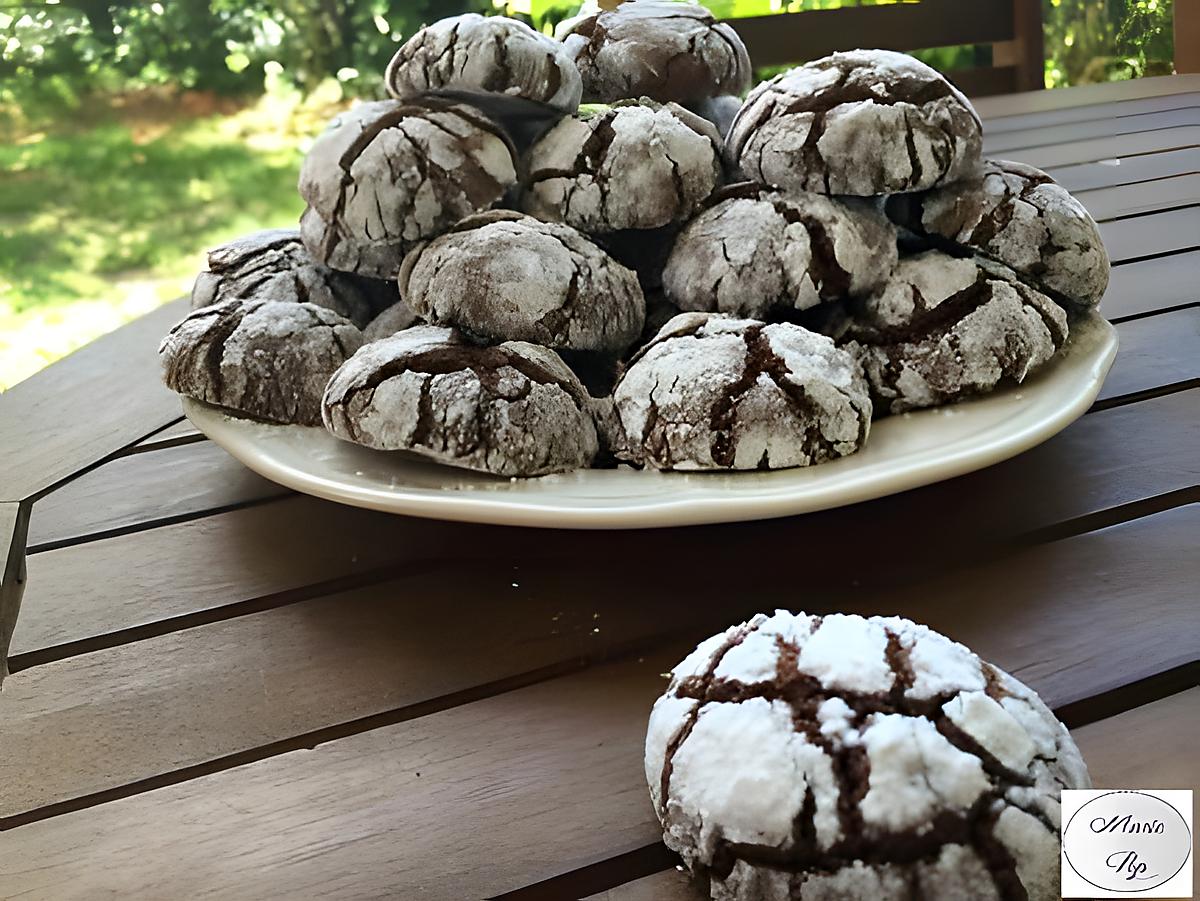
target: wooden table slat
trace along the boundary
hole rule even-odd
[[[1174,98],[1170,108],[1151,112],[1120,116],[1108,116],[1084,121],[1046,124],[1030,128],[995,131],[991,120],[984,123],[984,155],[991,157],[1001,157],[1029,148],[1037,148],[1102,137],[1154,131],[1158,129],[1182,126],[1200,126],[1200,93]]]
[[[1200,305],[1121,323],[1117,327],[1120,343],[1118,355],[1098,397],[1098,403],[1103,405],[1124,397],[1138,396],[1170,386],[1193,383],[1200,378]]]
[[[1048,173],[1068,190],[1074,192],[1097,188],[1147,182],[1155,179],[1179,176],[1200,172],[1200,150],[1191,146],[1179,149],[1164,150],[1160,152],[1096,162],[1090,162],[1047,168]]]
[[[686,648],[676,646],[367,732],[11,829],[0,879],[16,891],[62,889],[69,899],[83,872],[92,891],[151,887],[160,895],[242,892],[251,896],[307,896],[332,891],[352,873],[364,895],[402,884],[411,897],[480,897],[528,884],[657,838],[639,764],[646,711],[662,685],[660,675]],[[553,611],[562,591],[548,584],[540,603],[527,600],[489,613],[487,592],[458,593],[451,603],[395,603],[390,616],[380,607],[361,617],[346,602],[341,612],[274,611],[205,629],[186,658],[169,646],[50,666],[11,677],[14,702],[31,714],[16,723],[18,759],[5,755],[6,804],[55,784],[69,767],[76,787],[120,757],[145,762],[152,754],[211,759],[210,743],[247,729],[262,738],[268,724],[298,726],[298,711],[316,709],[344,718],[363,711],[356,693],[419,692],[416,671],[448,688],[460,675],[441,664],[448,642],[467,642],[459,666],[491,666],[470,648],[490,641],[493,617]],[[1200,506],[1193,506],[1035,549],[958,582],[951,576],[895,593],[835,599],[837,609],[914,614],[1018,674],[1056,706],[1127,671],[1169,667],[1197,652],[1192,637],[1200,624],[1194,593],[1200,561],[1187,552],[1200,525]],[[661,598],[614,593],[599,622],[616,623],[622,606],[630,628],[645,629],[649,616],[715,615],[724,622],[773,603],[820,608],[789,589],[783,597],[758,590],[748,599],[715,584],[711,590]],[[76,678],[91,686],[87,730],[64,728],[80,689],[68,686]],[[441,615],[458,606],[477,629],[447,633]],[[550,622],[536,642],[518,641],[528,667],[540,661]],[[334,630],[345,636],[339,665],[331,665]],[[522,824],[509,833],[520,848],[506,848],[500,822]],[[46,741],[55,741],[58,765],[36,750]],[[1030,612],[1055,628],[1028,631]],[[297,619],[291,631],[280,632],[284,612]],[[1132,590],[1140,597],[1136,609],[1125,601]],[[172,848],[172,868],[157,863]],[[298,820],[289,813],[299,808],[313,814]]]
[[[1152,259],[1126,263],[1113,267],[1108,288],[1101,306],[1102,313],[1111,320],[1145,314],[1173,307],[1200,301],[1200,285],[1196,276],[1200,271],[1200,249]]]
[[[1200,203],[1200,172],[1152,181],[1147,183],[1098,188],[1076,192],[1076,196],[1084,205],[1095,219],[1102,221],[1128,216],[1148,214],[1170,207],[1185,206]]]
[[[1155,155],[1167,148],[1188,148],[1200,145],[1200,125],[1182,125],[1151,131],[1112,135],[1076,141],[1015,149],[1003,152],[1005,157],[1047,170],[1078,164],[1114,159],[1130,159],[1145,155]]]
[[[28,499],[181,416],[179,399],[160,383],[157,342],[186,310],[186,301],[179,299],[90,344],[65,359],[0,394],[0,418],[5,424],[0,433],[0,459],[5,460],[5,476],[0,485],[0,501]]]
[[[1200,75],[1176,75],[1080,86],[1056,90],[1045,90],[973,99],[974,107],[986,121],[1003,120],[1025,122],[1036,116],[1045,116],[1040,121],[1071,121],[1076,117],[1110,116],[1123,111],[1118,105],[1143,98],[1160,100],[1176,95],[1200,92]]]
[[[1102,223],[1098,226],[1104,242],[1114,263],[1160,254],[1200,249],[1200,205]],[[1197,297],[1200,298],[1200,285],[1197,285]]]
[[[0,503],[0,687],[8,674],[7,655],[21,606],[26,580],[25,550],[29,517],[29,505],[25,503]]]
[[[286,489],[257,475],[212,442],[205,441],[117,458],[69,483],[35,503],[29,538],[32,548],[68,543],[83,536],[115,532],[148,522],[162,522],[199,513],[208,513],[291,493]]]

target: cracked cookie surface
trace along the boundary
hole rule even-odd
[[[544,222],[519,213],[498,210],[465,219],[447,233],[413,250],[405,259],[399,280],[401,294],[417,314],[432,324],[456,326],[475,336],[489,340],[522,340],[558,349],[620,353],[640,335],[645,316],[645,301],[636,276],[576,230],[562,223]]]
[[[361,103],[336,118],[313,145],[300,170],[299,191],[309,206],[301,220],[301,235],[311,255],[332,268],[380,278],[394,278],[404,254],[417,243],[442,232],[466,216],[492,207],[516,181],[516,162],[512,143],[493,122],[471,106],[431,98],[418,102],[385,101]]]
[[[768,324],[709,313],[684,313],[668,321],[651,342],[634,356],[612,394],[624,436],[618,457],[658,469],[777,469],[814,464],[856,452],[868,437],[872,407],[861,371],[855,360],[827,338],[791,324]]]
[[[857,50],[835,54],[777,75],[752,90],[730,127],[726,147],[730,162],[748,178],[785,189],[866,196],[923,190],[971,176],[979,169],[982,143],[981,122],[967,99],[940,74],[906,54],[877,50]]]
[[[453,330],[431,326],[417,326],[365,346],[332,376],[324,396],[323,413],[326,428],[339,438],[376,449],[410,451],[442,463],[505,476],[532,476],[589,466],[599,447],[588,392],[554,352],[525,342],[506,342],[494,347],[474,346]]]
[[[457,96],[479,94],[511,99],[516,98],[547,105],[565,113],[573,113],[580,101],[582,85],[578,70],[562,44],[515,19],[469,13],[437,21],[418,30],[394,55],[385,72],[385,86],[392,97],[402,100],[428,93],[451,92]]]
[[[888,211],[901,226],[963,246],[1012,268],[1023,280],[1077,308],[1091,308],[1099,303],[1108,285],[1110,262],[1096,223],[1081,203],[1043,171],[1021,163],[987,159],[980,178],[941,188],[924,194],[898,195],[888,199]]]
[[[727,186],[713,199],[718,201],[692,220],[677,237],[663,273],[663,288],[669,300],[684,310],[715,311],[761,319],[773,312],[806,310],[822,302],[871,293],[885,282],[897,260],[896,230],[878,210],[866,203],[814,194],[783,194],[752,183]]]
[[[709,121],[677,105],[646,102],[621,102],[606,110],[564,118],[536,142],[527,155],[521,202],[522,209],[538,218],[563,222],[588,233],[607,233],[625,229],[657,229],[689,219],[721,182],[720,138]]]
[[[403,300],[398,300],[374,317],[363,330],[364,343],[375,341],[387,337],[421,323],[420,319]]]
[[[1011,272],[987,261],[952,257],[935,250],[900,260],[888,285],[872,297],[849,302],[830,331],[862,362],[878,410],[894,413],[953,402],[964,397],[990,391],[1003,381],[1019,383],[1049,360],[1068,338],[1068,320],[1061,306],[1017,279]]]
[[[815,616],[778,611],[759,615],[703,642],[672,671],[669,686],[651,713],[645,749],[645,773],[667,846],[680,854],[691,871],[708,876],[712,897],[720,901],[872,899],[891,901],[955,898],[1002,901],[1044,901],[1058,897],[1060,789],[1091,787],[1086,768],[1069,733],[1030,689],[965,648],[928,628],[897,617]]]
[[[382,295],[394,293],[394,287],[380,281],[364,279],[330,269],[312,258],[304,246],[297,229],[273,229],[242,236],[208,252],[208,269],[197,276],[191,294],[191,308],[196,309],[231,300],[262,300],[286,302],[308,302],[331,310],[362,328],[373,318]]]
[[[664,0],[638,0],[617,5],[615,9],[594,11],[571,21],[561,38],[583,77],[583,102],[608,102],[645,96],[661,102],[672,101],[685,104],[720,95],[741,94],[750,86],[752,71],[746,47],[730,25],[717,22],[713,14],[699,4]]]
[[[177,393],[270,421],[285,424],[320,425],[321,397],[330,375],[363,344],[362,334],[354,324],[328,309],[310,303],[254,300],[232,300],[194,311],[171,329],[161,343],[159,351],[165,385]]]

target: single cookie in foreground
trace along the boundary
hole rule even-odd
[[[721,901],[846,901],[941,901],[945,899],[1050,901],[1059,897],[1060,790],[1091,787],[1086,767],[1069,733],[1033,691],[966,648],[927,628],[897,617],[815,616],[778,611],[771,616],[761,614],[702,643],[672,671],[669,686],[651,713],[645,749],[645,773],[667,846],[679,853],[691,871],[708,877],[712,898]]]
[[[1081,203],[1043,171],[1024,164],[1000,160],[987,160],[981,177],[920,194],[898,195],[888,198],[887,211],[898,223],[921,234],[930,235],[964,246],[1013,269],[1025,281],[1073,307],[1090,308],[1099,304],[1109,281],[1110,262],[1096,223]]]
[[[901,260],[886,288],[872,297],[846,304],[844,317],[834,333],[862,363],[878,410],[893,413],[948,403],[971,395],[989,392],[1004,380],[1019,383],[1044,364],[1065,344],[1068,334],[1068,320],[1061,306],[1020,281],[1009,271],[985,261],[952,257],[935,250]]]
[[[505,476],[534,476],[589,466],[599,446],[586,391],[567,366],[550,350],[521,342],[507,342],[491,348],[468,343],[452,329],[417,326],[365,346],[330,379],[323,402],[324,425],[339,438],[376,449],[410,451],[442,463]]]
[[[448,233],[416,248],[405,258],[399,277],[399,291],[414,311],[431,324],[455,326],[486,341],[525,340],[552,348],[616,354],[628,347],[640,334],[645,316],[644,298],[635,274],[614,260],[577,230],[561,223],[545,222],[514,212],[497,210],[464,219]]]
[[[420,29],[399,48],[387,66],[384,80],[389,95],[402,101],[430,93],[445,93],[488,107],[489,102],[523,101],[545,105],[568,115],[578,107],[582,91],[580,74],[561,43],[520,21],[501,16],[488,16],[470,13],[439,20]]]
[[[769,324],[706,313],[684,313],[667,322],[653,340],[635,355],[612,394],[625,438],[618,455],[631,462],[659,469],[779,469],[813,464],[856,452],[868,438],[872,406],[861,370],[854,359],[829,339],[791,324]]]
[[[923,190],[973,175],[979,168],[982,143],[981,123],[969,101],[938,72],[906,54],[880,50],[856,50],[831,55],[780,74],[754,88],[730,127],[726,142],[730,162],[748,178],[785,189],[866,196]]]
[[[309,205],[301,220],[301,235],[311,255],[332,268],[380,278],[394,278],[404,254],[417,243],[442,232],[467,215],[492,207],[516,181],[515,151],[510,140],[497,125],[473,107],[432,97],[418,102],[385,101],[361,103],[337,117],[313,145],[301,168],[298,191]]]
[[[208,269],[197,276],[191,293],[191,307],[196,309],[231,300],[257,300],[311,303],[331,310],[362,328],[374,317],[377,298],[389,287],[385,282],[358,277],[331,269],[313,259],[304,246],[297,229],[274,229],[257,232],[237,238],[207,253]]]
[[[571,21],[562,35],[564,45],[578,67],[583,81],[583,101],[604,103],[644,96],[662,102],[690,103],[721,95],[743,93],[750,85],[752,72],[746,47],[731,25],[718,22],[709,10],[696,3],[665,0],[636,0],[586,14]]]
[[[721,182],[720,140],[712,124],[676,104],[663,105],[644,99],[640,102],[624,101],[613,106],[563,118],[532,146],[527,156],[521,201],[522,209],[538,218],[563,222],[588,233],[607,233],[625,229],[656,229],[688,220]]]
[[[716,311],[760,319],[774,313],[808,310],[820,302],[868,294],[885,284],[897,259],[896,230],[874,206],[851,198],[846,200],[808,193],[786,195],[751,182],[725,187],[713,198],[716,202],[690,222],[676,238],[663,273],[663,288],[669,300],[684,310]]]
[[[319,425],[321,421],[321,397],[330,375],[364,343],[361,332],[353,323],[325,308],[310,303],[234,300],[193,311],[169,331],[159,349],[164,381],[172,391],[261,419],[284,424]]]

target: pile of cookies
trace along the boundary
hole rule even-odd
[[[400,47],[384,74],[389,100],[361,103],[335,119],[304,160],[298,187],[307,205],[298,229],[258,233],[213,251],[193,290],[193,312],[167,335],[160,351],[169,388],[267,422],[323,426],[346,441],[505,476],[531,476],[617,462],[670,470],[772,469],[808,465],[853,453],[867,441],[873,417],[952,402],[1022,379],[1051,360],[1067,339],[1070,319],[1097,305],[1107,285],[1108,261],[1095,224],[1082,206],[1043,172],[1019,164],[981,159],[981,123],[967,99],[934,70],[903,54],[863,50],[833,54],[751,87],[750,59],[735,31],[692,2],[633,0],[570,19],[555,39],[505,17],[459,16],[424,27]]]

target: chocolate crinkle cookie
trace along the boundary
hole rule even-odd
[[[528,341],[553,348],[616,354],[624,350],[641,332],[645,315],[644,297],[635,274],[615,261],[575,229],[560,223],[544,222],[516,212],[497,210],[465,219],[449,232],[417,248],[405,258],[399,278],[400,293],[418,315],[432,324],[456,326],[481,339]]]
[[[617,455],[631,462],[663,470],[748,469],[779,469],[813,464],[856,452],[868,438],[872,404],[858,363],[829,339],[791,324],[768,324],[707,313],[684,313],[666,323],[655,338],[634,357],[612,394],[625,439]]]
[[[938,633],[900,617],[817,616],[780,611],[759,615],[703,642],[672,671],[668,687],[651,712],[645,750],[645,773],[666,841],[694,874],[705,876],[715,901],[846,901],[943,901],[947,899],[1048,901],[1059,898],[1060,791],[1091,787],[1086,767],[1069,733],[1035,693],[1011,676]]]
[[[582,89],[580,74],[561,43],[512,18],[470,13],[444,19],[423,27],[401,46],[385,69],[386,90],[394,98],[404,100],[430,93],[442,93],[479,101],[486,109],[488,101],[523,100],[545,105],[565,113],[574,112],[580,101]]]
[[[607,102],[644,96],[663,102],[672,101],[685,104],[720,95],[741,94],[750,86],[752,69],[746,47],[730,25],[718,22],[710,11],[696,3],[665,0],[629,0],[609,9],[600,9],[572,20],[561,38],[583,77],[583,102]]]
[[[936,250],[901,260],[886,288],[869,298],[849,303],[832,331],[863,364],[878,410],[895,413],[952,402],[966,396],[988,392],[1002,381],[1020,382],[1048,361],[1067,340],[1068,320],[1061,306],[1017,279],[1010,271],[983,260],[951,257]]]
[[[644,99],[563,118],[534,144],[527,155],[521,203],[523,210],[539,218],[564,222],[588,233],[606,233],[624,229],[655,229],[688,220],[721,182],[720,137],[710,122],[674,103],[663,105]]]
[[[372,279],[365,279],[330,269],[313,259],[304,246],[297,229],[275,229],[261,231],[238,238],[208,252],[208,269],[198,275],[192,289],[191,306],[196,309],[231,300],[264,300],[284,302],[308,302],[331,310],[362,328],[374,317],[380,295],[390,287],[386,283]]]
[[[896,229],[873,205],[855,198],[841,199],[810,193],[786,195],[750,182],[726,187],[713,198],[717,201],[693,220],[677,236],[663,273],[663,287],[668,299],[682,309],[716,311],[760,319],[772,313],[805,310],[825,301],[868,294],[884,285],[897,259]]]
[[[504,476],[532,476],[589,466],[599,445],[585,389],[557,355],[544,348],[521,342],[506,342],[492,348],[472,345],[451,329],[419,325],[362,348],[329,380],[322,409],[326,427],[339,438],[377,449],[410,451],[443,463]]]
[[[748,178],[786,189],[867,196],[923,190],[975,175],[980,165],[982,140],[980,120],[967,99],[936,71],[906,54],[879,50],[856,50],[832,55],[780,74],[754,88],[733,122],[726,141],[730,162]]]
[[[268,421],[286,424],[319,425],[321,421],[321,397],[328,379],[363,343],[362,333],[354,324],[328,309],[311,303],[256,300],[231,300],[194,311],[169,331],[159,349],[165,384],[175,392]]]
[[[1007,266],[1033,286],[1078,309],[1097,306],[1107,287],[1111,265],[1095,222],[1084,206],[1046,173],[1025,164],[999,160],[985,161],[982,177],[922,194],[900,195],[888,199],[888,212],[902,225],[922,234],[969,248]]]
[[[515,152],[510,140],[493,122],[473,107],[432,97],[419,102],[380,101],[360,104],[336,118],[316,141],[301,167],[299,191],[309,206],[301,220],[301,235],[312,256],[333,268],[381,278],[394,278],[404,254],[415,244],[444,231],[465,216],[492,207],[516,181]]]

